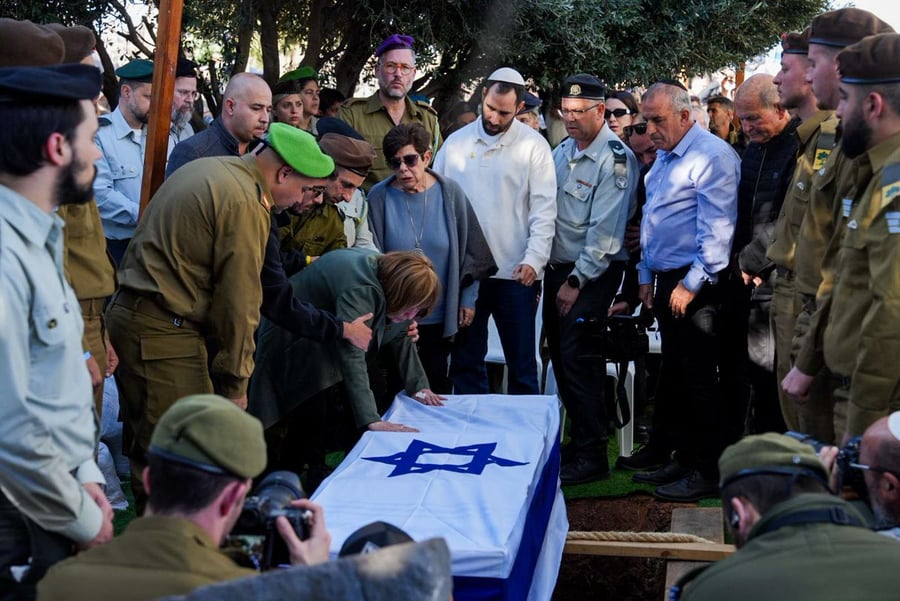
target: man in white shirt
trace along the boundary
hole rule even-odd
[[[539,389],[535,351],[535,316],[544,268],[548,260],[555,230],[556,208],[556,176],[550,148],[543,136],[514,118],[524,105],[525,84],[521,74],[510,68],[502,68],[493,72],[483,84],[482,118],[462,128],[447,139],[435,158],[434,170],[460,184],[471,202],[499,269],[495,276],[482,282],[473,323],[459,333],[452,353],[450,374],[457,394],[488,393],[488,384],[484,359],[487,349],[488,316],[494,315],[508,369],[508,391],[512,394],[537,394]]]

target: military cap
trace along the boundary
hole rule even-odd
[[[175,77],[184,77],[197,78],[197,64],[190,60],[183,57],[179,57],[177,63]]]
[[[391,545],[415,542],[409,534],[392,524],[381,521],[376,521],[360,528],[352,533],[344,542],[339,552],[339,557],[358,554],[362,555],[374,552]]]
[[[531,93],[526,91],[523,101],[524,102],[524,106],[517,114],[521,115],[527,113],[532,112],[537,112],[540,107],[542,103],[541,99],[537,96]]]
[[[128,80],[143,83],[151,83],[153,74],[153,62],[146,59],[136,59],[116,69],[115,74],[122,80]]]
[[[333,117],[320,117],[316,123],[316,128],[319,135],[321,137],[329,133],[334,133],[360,140],[365,140],[365,138],[351,126],[341,119]]]
[[[525,82],[523,77],[517,70],[507,67],[503,67],[493,71],[486,81],[493,82],[500,82],[525,87]]]
[[[684,84],[676,79],[670,78],[663,78],[654,82],[656,83],[678,87],[686,92],[688,91]]]
[[[243,478],[254,478],[264,470],[267,460],[266,445],[261,422],[224,397],[212,394],[199,394],[185,397],[174,403],[160,418],[153,433],[148,451],[152,455],[211,473],[231,475]]]
[[[885,33],[865,38],[861,41],[845,48],[837,56],[838,69],[841,75],[841,81],[846,84],[877,84],[896,83],[900,82],[900,34],[894,33]]]
[[[37,66],[57,65],[63,62],[65,55],[65,45],[61,37],[54,31],[40,26],[28,20],[18,20],[7,18],[0,18],[0,40],[4,40],[0,47],[0,67]]]
[[[74,63],[58,65],[35,67],[14,67],[0,68],[0,102],[16,102],[23,101],[36,102],[47,101],[95,99],[100,94],[102,75],[96,67]]]
[[[300,94],[300,84],[295,80],[283,80],[278,82],[271,87],[273,103],[276,103],[286,96],[294,94]]]
[[[333,159],[336,166],[342,167],[363,177],[367,176],[376,156],[374,149],[368,142],[335,133],[327,133],[319,138],[319,147]]]
[[[783,474],[787,475],[805,473],[817,476],[827,481],[829,474],[812,446],[796,439],[779,433],[770,432],[765,434],[748,436],[725,449],[719,459],[720,483],[721,488],[745,476],[771,474]]]
[[[606,90],[602,82],[595,76],[588,74],[578,74],[568,77],[563,84],[561,94],[561,98],[582,98],[600,100],[604,99]]]
[[[390,50],[399,49],[408,49],[413,50],[414,37],[400,34],[393,34],[385,39],[376,49],[374,55],[375,57],[379,57],[384,53]]]
[[[808,49],[810,29],[808,26],[802,33],[792,32],[783,33],[781,37],[782,54],[791,54],[808,55]]]
[[[93,32],[87,27],[80,25],[76,25],[67,27],[59,23],[50,23],[43,26],[54,32],[62,39],[65,49],[64,63],[76,63],[81,61],[92,54],[96,46],[96,39]]]
[[[892,27],[870,12],[856,8],[843,8],[837,10],[829,11],[815,17],[811,22],[809,40],[809,44],[817,44],[831,47],[842,48],[855,43],[868,36],[883,33],[889,33],[895,31]]]
[[[310,80],[318,80],[318,76],[316,71],[311,67],[305,66],[285,73],[279,78],[278,82],[293,81],[299,82],[301,83]]]
[[[330,176],[334,170],[334,162],[332,158],[322,152],[313,136],[307,132],[283,123],[272,123],[269,128],[265,143],[278,153],[287,164],[302,175],[312,178],[324,178]]]

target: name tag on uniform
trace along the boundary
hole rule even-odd
[[[853,200],[849,198],[844,198],[842,201],[843,212],[843,216],[846,218],[850,216],[851,211],[853,202]]]
[[[894,234],[900,233],[900,211],[890,211],[886,213],[886,220],[889,233]]]

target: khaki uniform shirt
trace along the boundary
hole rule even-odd
[[[155,194],[140,222],[118,272],[119,286],[152,298],[166,310],[201,325],[205,335],[215,338],[219,349],[211,362],[210,374],[219,393],[232,399],[244,394],[253,368],[254,333],[259,321],[262,290],[260,277],[270,226],[271,194],[252,154],[241,157],[216,157],[197,159],[190,169],[175,171]]]
[[[820,124],[834,115],[832,111],[819,111],[809,119],[800,124],[794,133],[799,143],[796,167],[776,223],[775,233],[766,257],[777,265],[793,270],[797,237],[809,203],[813,174],[824,165],[825,160],[833,147],[833,138],[830,144],[820,147]]]
[[[326,252],[340,248],[347,248],[347,241],[344,229],[344,220],[339,210],[331,204],[323,204],[300,215],[292,215],[289,224],[278,229],[282,251],[300,251],[308,257],[320,256]]]
[[[383,150],[383,137],[396,125],[376,92],[368,98],[355,98],[348,101],[341,107],[339,116],[364,137],[374,148],[376,152],[375,161],[362,187],[367,191],[376,183],[384,179],[393,173],[387,165]],[[404,100],[406,107],[400,123],[421,122],[430,134],[432,152],[436,153],[442,142],[437,114],[428,104],[421,102],[412,102],[407,96]]]
[[[38,597],[43,601],[97,601],[103,599],[127,599],[131,601],[151,600],[166,596],[186,594],[199,587],[219,582],[258,575],[255,571],[240,567],[222,553],[206,531],[188,520],[163,516],[148,516],[132,521],[126,532],[106,544],[81,553],[54,566],[38,585]]]
[[[840,251],[840,258],[824,340],[825,362],[833,372],[851,377],[849,401],[848,430],[850,435],[860,435],[875,420],[900,407],[900,369],[897,364],[900,353],[900,134],[896,134],[871,149],[858,160],[861,173],[872,174],[862,194],[852,202]]]

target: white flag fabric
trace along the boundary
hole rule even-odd
[[[397,396],[384,418],[420,429],[419,433],[367,432],[335,471],[318,489],[312,499],[323,506],[332,540],[332,557],[336,556],[345,539],[358,528],[377,520],[394,524],[418,540],[443,536],[451,551],[455,599],[549,600],[554,588],[568,526],[563,498],[559,488],[559,406],[556,396],[450,395],[442,408],[425,406],[403,394]]]

